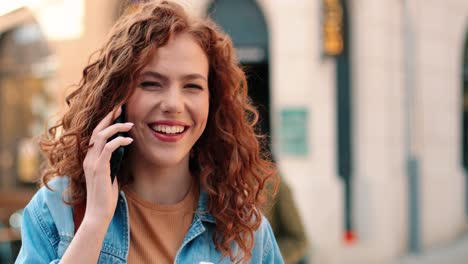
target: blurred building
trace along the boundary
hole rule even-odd
[[[249,76],[250,94],[260,109],[262,130],[271,135],[270,144],[282,172],[291,185],[311,242],[311,255],[315,263],[390,263],[402,256],[427,250],[451,243],[466,232],[468,212],[467,172],[468,164],[468,2],[461,0],[434,1],[346,0],[296,0],[292,1],[268,0],[184,0],[183,5],[198,15],[210,15],[231,35],[238,51],[238,55]],[[125,1],[109,0],[39,0],[0,5],[0,220],[4,225],[12,211],[23,206],[34,191],[41,159],[34,141],[51,114],[65,107],[63,98],[78,81],[91,53],[103,43],[110,28],[122,11]]]

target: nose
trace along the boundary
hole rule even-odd
[[[162,111],[166,113],[180,113],[182,112],[184,108],[183,97],[180,90],[176,87],[171,87],[168,89],[166,89],[165,93],[161,94],[162,98],[160,107]]]

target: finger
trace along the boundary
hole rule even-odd
[[[119,132],[127,132],[133,127],[133,123],[128,122],[126,123],[119,123],[111,125],[100,131],[94,138],[94,145],[93,147],[96,152],[97,153],[101,153],[102,149],[109,139],[113,136]]]
[[[127,137],[120,137],[120,136],[110,141],[104,146],[103,150],[100,154],[100,156],[95,160],[96,164],[95,169],[95,175],[110,175],[110,161],[112,153],[113,152],[119,147],[128,145],[132,143],[134,139]]]
[[[96,141],[96,137],[99,132],[100,131],[109,126],[114,119],[115,119],[114,116],[118,116],[122,112],[122,108],[123,107],[119,106],[115,108],[102,119],[95,128],[92,133],[92,135],[89,142],[89,145],[93,144],[93,148],[92,146],[88,151],[83,164],[84,169],[86,167],[92,166],[93,165],[88,163],[94,163],[97,159],[100,154],[102,147],[97,148],[96,149],[94,145]]]
[[[118,106],[115,108],[104,117],[98,124],[93,131],[93,135],[97,134],[99,132],[107,127],[112,124],[113,120],[115,120],[116,119],[118,115],[120,115],[122,111],[122,107],[120,106]],[[90,140],[90,144],[91,143],[94,141]]]
[[[132,143],[133,139],[129,137],[120,137],[120,136],[105,144],[99,158],[99,163],[101,164],[105,164],[105,162],[110,162],[111,156],[113,151],[115,151],[118,147],[122,146],[126,146]]]

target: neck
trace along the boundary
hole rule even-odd
[[[177,166],[165,167],[158,166],[154,164],[145,164],[143,161],[131,160],[130,170],[133,176],[134,181],[128,187],[144,199],[154,203],[163,204],[174,204],[180,202],[187,195],[192,183],[192,178],[190,173],[187,159],[178,164]]]

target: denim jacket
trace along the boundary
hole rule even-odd
[[[62,197],[63,190],[69,185],[68,177],[58,177],[49,182],[49,186],[55,191],[42,187],[36,194],[24,210],[23,215],[21,232],[22,240],[22,246],[15,263],[58,263],[74,237],[74,227],[72,207],[64,203]],[[205,264],[214,263],[231,263],[229,257],[222,258],[221,253],[217,250],[213,241],[213,234],[216,222],[213,216],[207,212],[207,194],[202,191],[199,198],[197,212],[194,216],[192,223],[175,257],[174,263],[201,263]],[[129,217],[125,194],[121,191],[115,213],[105,236],[99,257],[98,263],[126,263],[129,249],[130,238]],[[284,263],[269,223],[264,217],[260,226],[255,232],[251,263]],[[234,252],[237,247],[233,246]]]

